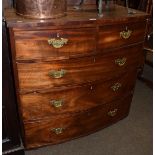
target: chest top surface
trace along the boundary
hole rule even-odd
[[[116,4],[115,10],[111,11],[103,11],[103,17],[99,17],[97,11],[98,10],[91,10],[91,11],[86,9],[84,10],[76,10],[68,9],[67,14],[67,16],[60,18],[54,19],[42,20],[30,19],[22,17],[16,14],[14,9],[6,9],[5,12],[5,18],[7,22],[8,27],[19,28],[27,28],[25,29],[36,27],[41,27],[43,26],[48,27],[52,26],[52,27],[56,26],[73,27],[75,28],[76,26],[81,27],[85,26],[86,27],[91,27],[94,25],[105,25],[109,24],[125,22],[132,21],[136,21],[143,20],[149,17],[149,15],[144,12],[141,12],[135,9],[133,14],[128,14],[127,12],[127,8],[117,5]]]

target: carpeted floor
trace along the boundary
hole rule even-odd
[[[152,155],[153,153],[152,149],[153,149],[152,143],[153,143],[152,137],[153,127],[152,123],[153,119],[152,117],[153,109],[153,101],[152,97],[153,95],[152,90],[143,83],[139,81],[137,81],[136,87],[129,116],[121,121],[111,126],[100,131],[85,137],[70,141],[62,144],[45,147],[34,150],[26,151],[26,155]],[[147,68],[147,72],[146,76],[150,77],[150,73]]]

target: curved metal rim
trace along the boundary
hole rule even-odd
[[[25,18],[38,19],[51,19],[63,17],[67,15],[67,12],[66,12],[59,14],[49,16],[45,16],[41,17],[39,16],[25,15],[20,13],[16,11],[16,14]]]

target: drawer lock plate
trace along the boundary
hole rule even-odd
[[[122,85],[121,83],[116,83],[110,88],[115,92],[119,90],[120,87],[121,89]]]
[[[120,33],[120,37],[124,39],[126,39],[130,38],[130,37],[132,33],[132,31],[131,30],[127,30],[125,31],[121,31]]]
[[[53,46],[55,48],[60,48],[64,46],[66,43],[67,45],[68,39],[62,38],[57,38],[59,39],[53,38],[49,39],[48,40],[48,44]]]
[[[115,109],[113,110],[108,112],[108,115],[112,117],[113,117],[117,114],[118,110],[119,109]]]
[[[64,130],[64,128],[54,128],[50,130],[52,131],[57,135],[62,134]]]
[[[50,102],[55,108],[59,108],[63,106],[63,100],[51,100]]]
[[[66,70],[62,69],[60,71],[52,70],[49,72],[49,76],[56,79],[64,77],[65,73],[66,75]]]

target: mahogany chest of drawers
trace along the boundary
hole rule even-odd
[[[104,15],[101,19],[97,16],[97,12],[77,11],[68,11],[68,16],[59,19],[49,20],[37,20],[25,19],[16,15],[13,10],[7,10],[5,15],[10,34],[10,40],[12,51],[12,57],[18,102],[18,106],[21,117],[21,125],[23,128],[23,137],[26,149],[59,143],[92,133],[98,130],[108,126],[122,119],[128,115],[133,94],[137,74],[138,70],[143,64],[144,55],[142,50],[148,16],[144,13],[138,11],[134,14],[127,14],[126,8],[117,6],[115,12],[104,13]]]

